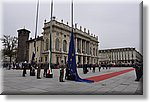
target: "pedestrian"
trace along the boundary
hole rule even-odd
[[[66,68],[65,79],[68,80],[70,79],[70,73],[68,65],[68,61],[66,64]]]
[[[93,73],[95,73],[95,64],[91,65],[93,66]]]
[[[39,59],[39,63],[37,65],[37,79],[41,79],[40,75],[42,64]]]
[[[83,64],[83,74],[87,74],[88,70],[87,68],[87,64]]]
[[[104,61],[101,66],[103,67],[103,70],[105,66]]]
[[[61,82],[65,82],[63,81],[64,75],[64,67],[63,60],[61,60],[61,64],[59,66],[60,70],[60,74],[59,81]]]
[[[133,68],[135,68],[136,77],[135,81],[139,81],[143,74],[143,70],[141,69],[143,68],[142,64],[136,63],[136,61],[133,65]]]
[[[29,63],[30,75],[31,77],[32,75],[32,70],[31,63]]]
[[[11,68],[15,69],[15,63],[14,61],[12,65],[13,67]]]
[[[92,64],[89,65],[90,70],[91,70]]]
[[[107,62],[106,61],[105,66],[107,70],[108,68]]]
[[[111,69],[111,63],[109,63],[108,67],[109,65],[109,69]]]
[[[99,73],[101,69],[101,64],[99,62],[98,68],[99,66]]]
[[[27,64],[26,60],[23,64],[22,62],[23,73],[22,76],[25,77],[27,65]]]
[[[47,73],[47,71],[49,64],[47,62],[43,65],[44,69],[43,77],[46,77]]]

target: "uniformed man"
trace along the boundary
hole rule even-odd
[[[142,66],[143,68],[142,64],[136,63],[134,63],[133,66],[134,69],[135,67],[136,77],[135,81],[139,81],[143,74]]]
[[[59,66],[60,70],[60,74],[59,81],[61,82],[65,82],[63,81],[64,75],[64,70],[65,66],[64,65],[63,60],[61,60],[61,64]]]
[[[95,64],[91,65],[93,66],[93,73],[95,73],[95,66],[96,68]]]
[[[101,69],[101,64],[99,62],[98,68],[99,66],[99,73]]]
[[[42,65],[40,61],[39,62],[37,66],[37,79],[41,79],[40,74]]]
[[[65,79],[68,80],[69,80],[70,71],[69,70],[68,65],[68,61],[66,64],[66,68]]]
[[[23,71],[23,75],[21,76],[25,77],[27,65],[27,64],[26,60],[22,65]]]
[[[49,66],[50,65],[46,62],[43,67],[44,67],[44,71],[43,76],[46,77],[47,71]]]

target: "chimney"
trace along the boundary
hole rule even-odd
[[[62,18],[61,23],[63,23],[63,19]]]
[[[53,18],[52,16],[52,20],[55,20],[56,19],[55,15]]]
[[[86,28],[84,28],[84,32],[86,32]]]
[[[77,23],[75,23],[75,28],[77,28]]]
[[[80,30],[82,31],[82,26],[80,26]]]
[[[45,18],[44,23],[46,23],[46,19]]]
[[[88,29],[88,34],[90,34],[90,31]]]

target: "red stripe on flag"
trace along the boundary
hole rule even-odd
[[[131,71],[134,70],[133,68],[131,69],[123,70],[118,72],[114,72],[102,75],[91,77],[85,79],[89,80],[94,80],[92,81],[96,82],[104,80],[117,76]]]

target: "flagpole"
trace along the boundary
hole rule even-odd
[[[50,41],[49,45],[50,43],[49,54],[49,67],[48,72],[46,77],[48,78],[52,78],[53,77],[51,65],[52,65],[52,23],[53,9],[53,0],[51,0],[51,13],[50,18],[51,16],[50,21],[50,39],[49,43]]]
[[[39,0],[38,0],[37,5],[36,16],[35,29],[35,36],[34,45],[34,49],[31,61],[31,64],[33,64],[36,53],[36,41],[37,31],[38,23],[38,19],[39,7]]]
[[[71,13],[71,17],[72,29],[72,34],[73,32],[73,0],[72,1],[72,6]]]
[[[73,28],[73,0],[72,0],[71,11],[71,17],[72,29],[70,39],[69,49],[68,58],[68,70],[69,70],[68,74],[69,72],[68,76],[68,80],[76,81],[81,82],[85,82],[90,83],[94,82],[94,81],[83,79],[80,78],[77,72],[76,61],[76,55],[74,43],[74,39]]]

